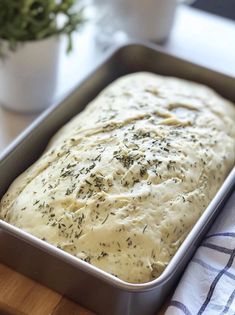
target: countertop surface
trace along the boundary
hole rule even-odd
[[[235,77],[235,46],[233,43],[235,36],[235,23],[231,21],[221,18],[193,9],[181,5],[177,13],[173,30],[168,40],[162,47],[167,51],[184,58]],[[47,314],[59,315],[60,314],[73,314],[88,315],[93,313],[68,300],[60,295],[19,274],[5,266],[0,264],[0,314],[22,314],[26,315]],[[88,25],[83,31],[75,35],[74,48],[73,52],[69,55],[64,54],[64,46],[67,43],[62,42],[57,85],[55,99],[58,100],[69,92],[74,86],[80,82],[85,75],[91,71],[93,67],[99,63],[107,52],[94,41],[94,29],[92,25]],[[22,114],[8,111],[0,106],[0,156],[6,146],[9,144],[39,115],[36,114]],[[163,314],[165,310],[161,310],[159,314]]]

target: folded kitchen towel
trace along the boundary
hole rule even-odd
[[[212,228],[204,239],[185,271],[174,294],[169,306],[165,314],[168,315],[216,315],[218,314],[235,315],[235,190],[221,213],[214,223]]]

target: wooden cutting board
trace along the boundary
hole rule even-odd
[[[93,315],[96,314],[84,308],[79,305],[55,292],[24,276],[16,272],[4,265],[0,263],[0,315]],[[164,315],[167,305],[167,301],[163,307],[156,315]]]

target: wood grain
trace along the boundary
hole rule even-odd
[[[30,279],[0,263],[0,314],[3,315],[63,315],[67,314],[72,315],[94,315],[96,314],[86,309],[74,302]],[[162,315],[164,314],[168,303],[166,302],[163,308],[155,315]]]

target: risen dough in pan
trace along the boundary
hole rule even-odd
[[[231,104],[206,87],[179,79],[163,77],[148,73],[137,73],[120,78],[104,90],[85,110],[66,125],[54,136],[45,152],[34,165],[16,179],[3,198],[0,205],[0,217],[10,223],[128,282],[135,283],[147,282],[159,276],[209,203],[233,166],[235,158],[235,109]]]

